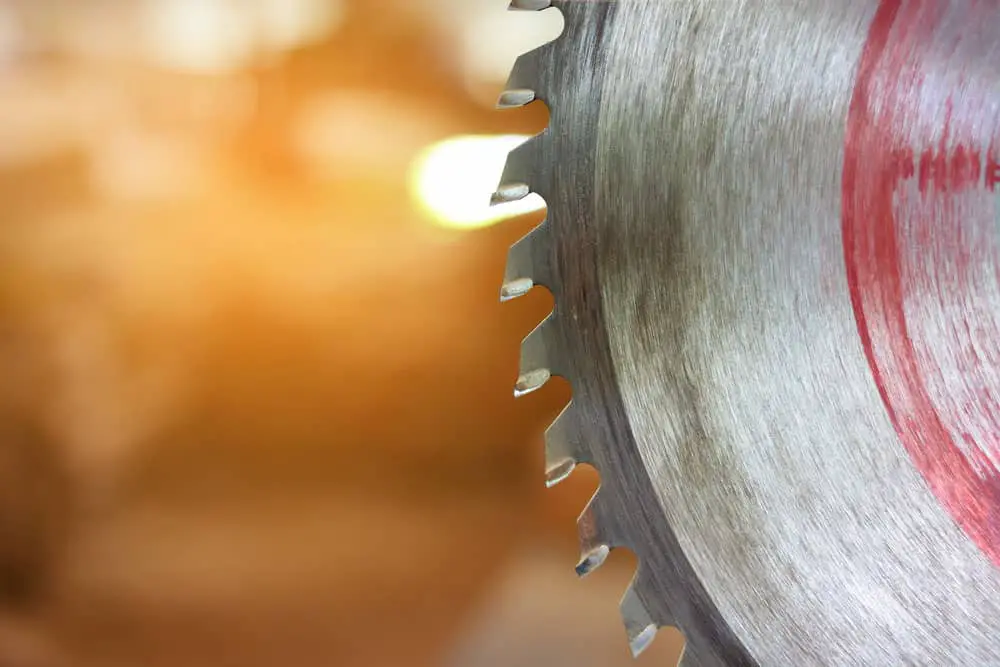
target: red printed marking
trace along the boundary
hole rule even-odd
[[[1000,161],[997,156],[997,152],[991,151],[987,167],[986,185],[990,191],[996,191],[999,183],[1000,185]]]
[[[843,179],[843,236],[849,286],[860,335],[879,391],[899,438],[940,502],[981,550],[1000,566],[1000,233],[997,226],[1000,131],[1000,90],[997,76],[1000,53],[1000,0],[881,0],[862,58],[848,120]]]

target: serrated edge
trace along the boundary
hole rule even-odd
[[[511,248],[500,293],[501,302],[523,297],[538,285],[548,288],[555,295],[556,308],[522,343],[519,375],[515,387],[515,396],[520,397],[540,389],[554,376],[562,376],[573,384],[560,357],[560,339],[564,334],[559,316],[559,293],[551,269],[551,226],[547,220]],[[572,400],[546,431],[546,484],[551,487],[566,479],[581,464],[595,464],[586,442],[584,426]],[[616,522],[604,500],[606,492],[599,488],[578,520],[581,557],[576,569],[578,575],[585,577],[600,567],[615,547],[631,548],[615,530]],[[547,176],[539,158],[545,151],[551,127],[511,152],[492,203],[503,203],[535,194],[547,197]],[[541,87],[540,62],[549,55],[552,45],[548,44],[518,57],[503,94],[499,97],[498,108],[522,107],[537,100],[550,103],[547,92]],[[623,597],[620,608],[631,652],[636,657],[646,649],[663,623],[658,623],[643,602],[640,593],[644,571],[640,562],[635,578]],[[512,0],[511,10],[538,11],[552,7],[560,9],[565,0]]]
[[[554,286],[549,265],[549,260],[551,249],[550,226],[546,220],[510,248],[500,298],[502,303],[524,296],[536,286],[543,286],[553,291]]]
[[[509,153],[500,183],[491,198],[491,205],[495,206],[521,200],[532,194],[536,194],[544,198],[548,195],[547,190],[544,186],[544,179],[534,178],[540,171],[540,157],[544,152],[548,133],[544,132],[527,140]]]
[[[545,439],[546,485],[550,488],[567,479],[579,464],[592,464],[593,459],[583,435],[583,429],[578,410],[571,400],[560,414],[546,430]]]
[[[658,631],[658,627],[647,610],[637,591],[638,587],[638,574],[629,586],[620,603],[620,611],[633,657],[637,657],[647,649]]]
[[[613,531],[614,523],[611,519],[611,513],[605,504],[605,497],[600,488],[591,499],[577,521],[581,557],[576,568],[578,576],[585,577],[603,565],[612,550],[621,545],[621,540]]]

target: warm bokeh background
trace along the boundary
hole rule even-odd
[[[486,227],[448,208],[449,200],[487,203],[479,181],[500,169],[496,158],[442,158],[422,171],[429,150],[452,137],[533,134],[547,123],[544,106],[498,114],[492,106],[516,54],[559,34],[559,15],[506,12],[506,0],[6,0],[0,4],[0,667],[235,667],[610,666],[631,664],[616,605],[635,563],[623,553],[587,582],[576,582],[574,518],[598,482],[585,471],[554,491],[543,491],[541,432],[570,394],[558,383],[517,403],[512,397],[519,339],[551,308],[550,297],[537,293],[501,308],[497,297],[507,246],[542,219],[539,211]],[[669,664],[677,652],[677,636],[664,633],[642,663]]]

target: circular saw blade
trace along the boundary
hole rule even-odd
[[[555,484],[583,462],[599,469],[603,485],[581,518],[582,575],[599,566],[612,548],[628,547],[640,558],[639,570],[621,605],[633,650],[639,653],[660,625],[678,626],[687,638],[684,665],[803,664],[1000,664],[1000,353],[1000,4],[992,0],[786,0],[770,3],[729,0],[514,1],[514,8],[562,10],[567,26],[561,39],[519,59],[502,100],[503,107],[543,100],[551,110],[550,129],[512,153],[496,201],[540,193],[550,206],[547,221],[512,249],[501,298],[516,298],[539,284],[554,292],[556,310],[525,340],[516,394],[530,393],[555,375],[570,380],[574,399],[547,433],[548,475]]]

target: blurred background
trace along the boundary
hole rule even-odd
[[[542,292],[501,307],[497,298],[508,246],[543,219],[540,200],[492,210],[486,206],[508,150],[547,124],[543,104],[503,114],[492,109],[516,55],[559,36],[563,23],[557,11],[509,13],[501,0],[0,0],[0,667],[534,666],[573,667],[632,665],[616,606],[635,566],[630,554],[616,553],[603,571],[577,582],[575,518],[598,483],[586,470],[555,490],[544,492],[541,434],[570,396],[559,382],[516,403],[512,397],[519,341],[552,307]],[[640,663],[672,665],[681,641],[665,630]]]

